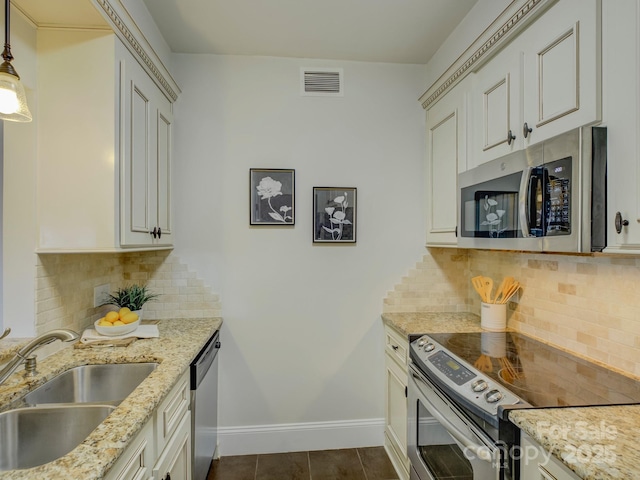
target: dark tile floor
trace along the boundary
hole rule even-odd
[[[207,480],[396,480],[398,477],[383,447],[369,447],[365,448],[270,454],[250,455],[222,457],[212,463]]]

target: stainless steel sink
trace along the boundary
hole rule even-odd
[[[35,467],[49,462],[59,458],[70,452],[84,440],[116,407],[108,405],[68,405],[64,406],[31,407],[15,409],[0,413],[0,471]]]
[[[96,403],[118,405],[157,367],[157,363],[125,363],[123,364],[88,365],[73,368],[60,374],[26,395],[23,399],[27,405],[55,404],[64,403]]]

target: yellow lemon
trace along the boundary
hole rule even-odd
[[[119,320],[118,320],[113,323],[113,326],[121,326],[126,324]]]
[[[138,316],[135,312],[131,312],[121,317],[121,321],[125,324],[129,324],[134,322],[138,320]]]
[[[112,323],[118,320],[119,319],[119,315],[118,312],[112,311],[111,311],[107,313],[105,317],[105,320]]]
[[[120,318],[124,317],[127,314],[131,312],[131,310],[127,307],[123,307],[119,310],[118,314],[119,313]]]
[[[102,319],[98,324],[99,326],[108,327],[112,327],[113,325],[112,323],[105,321],[107,320]]]

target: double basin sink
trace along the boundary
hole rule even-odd
[[[53,378],[23,397],[19,403],[20,407],[0,413],[0,471],[30,468],[50,462],[64,456],[84,441],[91,432],[157,367],[157,363],[127,363],[123,364],[86,365],[72,368]]]

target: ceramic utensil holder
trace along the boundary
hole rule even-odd
[[[482,302],[481,305],[481,328],[485,330],[494,331],[502,331],[506,329],[506,304],[491,304]]]

